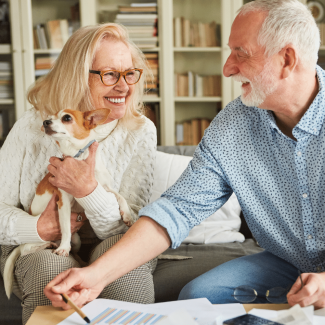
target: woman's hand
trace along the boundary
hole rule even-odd
[[[98,297],[98,296],[105,287],[104,281],[102,281],[102,275],[96,273],[96,269],[92,265],[82,268],[72,268],[61,273],[52,280],[44,289],[44,294],[51,300],[54,307],[61,307],[66,310],[72,308],[63,301],[61,294],[66,293],[75,304],[80,307],[93,300]]]
[[[47,241],[55,241],[61,239],[61,230],[59,220],[58,210],[56,202],[56,196],[55,193],[52,197],[43,213],[41,215],[37,223],[37,231],[42,240]],[[83,225],[87,220],[87,219],[84,213],[81,213],[82,217],[82,221],[77,221],[78,213],[71,213],[71,232],[72,234],[78,231]]]
[[[77,160],[71,157],[67,157],[62,161],[56,157],[51,157],[49,161],[50,165],[48,166],[48,170],[53,176],[49,178],[49,182],[53,185],[61,189],[70,194],[76,198],[81,198],[86,196],[90,194],[94,191],[98,184],[95,178],[95,172],[96,152],[98,147],[98,143],[94,142],[89,148],[89,156],[84,160]]]

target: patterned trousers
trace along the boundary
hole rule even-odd
[[[48,249],[38,252],[19,257],[15,265],[15,271],[13,289],[13,293],[22,300],[23,314],[23,324],[27,324],[26,323],[37,306],[51,305],[51,301],[43,294],[44,287],[56,276],[60,273],[70,268],[82,266],[70,255],[69,257],[63,257],[52,253],[52,250]],[[145,304],[154,303],[154,296],[153,273],[156,267],[157,259],[152,260],[123,276],[105,287],[99,298],[111,299]],[[92,252],[90,258],[90,263],[94,261],[103,254],[120,239],[124,236],[120,234],[111,237],[101,242],[95,248]],[[5,262],[11,252],[16,246],[1,246],[2,253],[1,260],[1,273],[3,273]]]

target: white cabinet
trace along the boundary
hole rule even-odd
[[[159,96],[154,98],[146,97],[145,101],[159,103],[160,109],[159,119],[162,145],[175,145],[175,122],[183,119],[197,117],[207,117],[212,119],[216,115],[218,106],[222,107],[239,95],[239,89],[227,78],[221,77],[222,87],[221,97],[180,97],[175,95],[174,72],[182,73],[190,70],[196,73],[210,73],[222,75],[222,67],[229,54],[229,50],[227,44],[231,25],[237,10],[242,4],[243,0],[157,0],[158,12],[158,31],[159,43],[158,48],[143,50],[149,52],[157,52],[159,59]],[[35,81],[35,57],[42,55],[58,55],[61,50],[34,50],[33,39],[33,27],[37,24],[44,23],[48,20],[63,19],[69,19],[70,12],[69,8],[79,1],[73,0],[10,0],[12,24],[12,50],[15,72],[14,82],[15,86],[16,118],[20,117],[22,112],[30,107],[26,99],[27,90]],[[221,25],[221,46],[208,48],[174,47],[174,41],[173,18],[182,16],[186,18],[206,22],[215,21]],[[120,0],[79,0],[80,16],[80,26],[106,22],[104,17],[113,17],[118,11],[118,6],[122,4]],[[133,2],[149,3],[153,0],[124,0],[122,5],[127,5]]]

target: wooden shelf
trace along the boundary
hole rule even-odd
[[[146,95],[143,97],[144,102],[159,102],[162,100],[158,97]]]
[[[175,97],[175,102],[221,102],[222,100],[222,98],[220,97]]]
[[[34,49],[34,54],[60,54],[62,49]]]
[[[10,98],[6,99],[0,99],[0,105],[9,105],[14,104],[14,99]]]
[[[175,47],[173,48],[174,52],[221,52],[221,47]]]
[[[0,44],[0,54],[10,54],[11,52],[11,44]]]
[[[140,48],[142,52],[159,52],[160,50],[160,48],[159,47],[155,47],[153,48]]]
[[[4,76],[4,77],[8,76],[12,76],[12,72],[10,71],[0,71],[0,76]]]

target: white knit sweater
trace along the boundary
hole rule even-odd
[[[42,121],[39,113],[35,109],[30,109],[15,124],[0,151],[0,245],[16,245],[26,243],[43,242],[37,232],[37,222],[40,216],[30,216],[28,212],[38,184],[47,172],[47,167],[51,156],[61,157],[58,147],[52,138],[46,135],[41,131]],[[149,203],[152,189],[156,146],[156,129],[152,122],[146,118],[142,127],[134,131],[130,131],[120,122],[112,122],[98,129],[99,150],[101,150],[102,159],[114,182],[112,189],[120,193],[128,203],[131,213],[137,216],[139,210]],[[117,201],[114,195],[105,191],[100,185],[89,195],[77,200],[84,209],[91,226],[98,238],[104,239],[117,233],[123,233],[128,229],[121,220]]]

